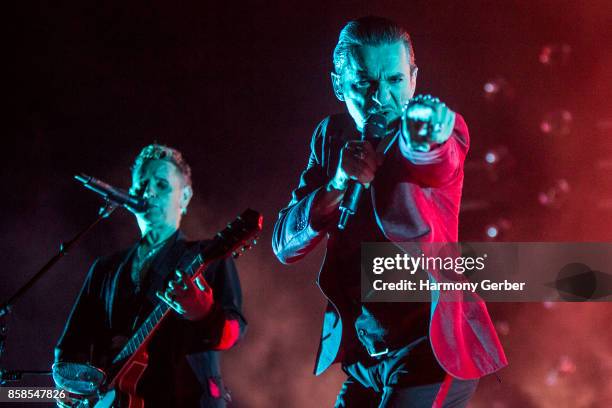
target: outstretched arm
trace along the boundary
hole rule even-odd
[[[391,153],[405,164],[406,171],[411,180],[423,187],[439,187],[446,184],[455,178],[460,172],[469,147],[469,135],[466,123],[461,115],[457,114],[436,98],[429,98],[420,96],[413,99],[408,105],[402,119],[402,130],[395,148]]]

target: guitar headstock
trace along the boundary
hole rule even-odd
[[[260,236],[256,235],[253,238],[246,242],[245,243],[245,244],[233,251],[231,255],[235,259],[239,258],[242,254],[248,251],[254,247],[257,243]]]
[[[250,209],[246,209],[243,213],[234,220],[228,224],[226,228],[217,233],[211,244],[206,247],[203,254],[204,257],[209,260],[226,257],[231,254],[235,257],[248,250],[256,244],[257,234],[263,229],[263,216],[257,211]]]

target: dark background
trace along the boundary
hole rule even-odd
[[[4,300],[56,252],[60,241],[68,239],[95,217],[100,200],[77,185],[71,176],[82,171],[121,187],[128,187],[130,163],[144,145],[157,141],[181,149],[193,168],[195,195],[183,227],[192,238],[207,238],[248,206],[263,211],[267,224],[260,244],[239,262],[249,328],[245,341],[224,356],[224,374],[238,407],[330,407],[344,376],[336,366],[318,379],[312,373],[324,301],[314,283],[322,251],[289,268],[275,261],[270,245],[271,230],[278,210],[286,204],[307,159],[310,133],[325,115],[345,109],[334,97],[330,85],[331,54],[340,29],[348,19],[368,14],[386,15],[404,24],[412,34],[419,71],[417,93],[433,93],[467,118],[473,144],[466,173],[461,229],[461,240],[485,240],[487,228],[496,228],[498,241],[611,241],[612,191],[609,180],[612,167],[612,56],[610,52],[612,17],[610,1],[456,1],[273,3],[214,2],[174,5],[166,2],[94,3],[23,2],[5,15],[9,46],[4,50],[8,93],[4,133],[0,297]],[[500,373],[503,382],[485,378],[470,407],[612,407],[612,308],[607,304],[543,304],[490,304],[490,308],[512,365]],[[7,352],[0,362],[0,368],[47,369],[52,361],[52,350],[88,267],[95,258],[131,244],[139,233],[129,214],[118,211],[88,237],[15,306],[9,325]],[[490,149],[497,149],[499,161],[488,166],[483,159]],[[542,64],[540,56],[545,46],[552,46],[552,62]],[[49,380],[26,379],[22,384],[49,384]],[[542,132],[542,120],[548,117],[552,132]],[[485,93],[484,84],[499,86],[499,92]],[[572,115],[559,123],[562,110]]]

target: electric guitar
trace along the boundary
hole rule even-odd
[[[64,402],[64,406],[75,407],[89,407],[95,403],[95,408],[111,408],[118,398],[130,408],[144,408],[144,400],[135,393],[138,383],[148,365],[147,345],[162,322],[170,312],[170,307],[161,301],[113,359],[109,372],[117,373],[108,382],[106,373],[99,369],[86,364],[63,362],[53,364],[53,376],[58,387],[67,390],[74,399],[69,402]],[[263,226],[263,216],[254,210],[247,209],[223,230],[217,233],[212,241],[192,262],[185,272],[193,280],[202,273],[211,262],[232,255],[236,257],[249,249],[256,243],[254,239]]]

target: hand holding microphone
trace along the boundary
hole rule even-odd
[[[413,150],[420,152],[428,152],[437,144],[441,144],[447,141],[452,133],[455,119],[455,113],[437,98],[427,95],[417,95],[408,102],[403,108],[401,129],[402,131],[403,142]]]
[[[372,114],[367,118],[363,128],[361,140],[355,140],[347,142],[341,151],[337,171],[335,176],[330,183],[332,187],[338,190],[346,190],[340,206],[341,215],[338,224],[339,230],[344,230],[349,217],[356,212],[360,197],[364,188],[368,188],[373,179],[377,168],[382,162],[382,155],[377,154],[368,139],[385,137],[387,129],[387,122],[385,116],[380,114]]]
[[[332,187],[337,190],[346,190],[349,184],[349,180],[353,180],[367,188],[374,178],[377,167],[381,164],[382,157],[378,155],[369,141],[365,140],[354,140],[347,142],[340,152],[339,164],[335,176],[331,181]]]

